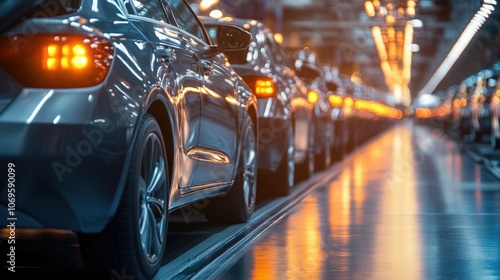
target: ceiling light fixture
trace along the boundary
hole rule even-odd
[[[375,9],[373,3],[370,1],[366,1],[365,4],[365,10],[368,16],[370,17],[374,17],[375,15]]]
[[[484,0],[480,10],[476,13],[460,36],[459,38],[446,57],[427,83],[421,90],[418,95],[429,94],[433,92],[448,72],[465,49],[479,29],[494,10],[497,3],[495,0]]]
[[[209,14],[210,17],[216,19],[218,19],[222,17],[223,15],[223,14],[220,10],[216,9],[214,10],[212,10]]]
[[[386,85],[393,94],[396,102],[406,105],[410,104],[410,92],[408,86],[411,76],[412,52],[413,30],[415,26],[420,27],[424,26],[421,20],[414,20],[416,3],[419,0],[410,0],[397,2],[392,0],[385,1],[385,5],[380,5],[379,1],[366,0],[365,5],[365,9],[369,17],[373,17],[377,16],[384,19],[385,23],[381,26],[376,26],[372,27],[372,33],[377,51],[380,59],[380,66],[385,78]]]
[[[202,0],[199,4],[199,8],[201,11],[205,11],[209,10],[212,6],[216,5],[219,1],[220,0]]]
[[[420,51],[420,46],[417,44],[411,44],[411,50],[414,54],[415,53]]]
[[[418,19],[414,19],[409,22],[413,25],[414,28],[421,28],[423,27],[423,23],[422,20]]]

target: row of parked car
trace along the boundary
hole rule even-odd
[[[494,149],[500,149],[500,85],[499,81],[500,69],[500,63],[496,63],[491,67],[468,77],[459,84],[448,88],[446,91],[440,91],[435,94],[440,100],[439,104],[433,108],[419,108],[417,112],[417,117],[424,118],[432,118],[439,122],[445,130],[457,132],[460,137],[468,137],[476,143],[489,142]]]
[[[138,279],[150,279],[158,272],[165,250],[169,212],[202,200],[207,201],[204,212],[208,220],[214,222],[235,223],[248,221],[255,209],[258,195],[270,198],[287,195],[296,183],[325,168],[364,141],[403,116],[386,95],[319,63],[313,51],[303,50],[290,54],[275,40],[272,30],[256,20],[198,18],[185,0],[46,0],[5,3],[0,25],[0,166],[9,167],[9,181],[5,172],[0,172],[0,217],[16,217],[16,228],[54,228],[78,232],[82,256],[89,270],[106,275],[122,270]]]

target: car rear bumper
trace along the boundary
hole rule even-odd
[[[13,217],[17,217],[16,226],[26,228],[53,228],[71,230],[78,232],[100,232],[113,216],[120,199],[126,167],[127,157],[126,129],[110,126],[105,128],[89,125],[54,125],[0,124],[0,168],[0,218],[5,221],[9,216],[8,183],[8,176],[16,178],[14,184],[9,187],[15,189],[15,204]],[[9,162],[16,166],[11,170],[14,175],[7,173]]]
[[[114,108],[110,104],[115,100],[101,86],[67,90],[23,89],[0,115],[0,218],[4,220],[10,216],[7,209],[9,192],[7,172],[9,162],[15,165],[15,206],[16,228],[51,228],[91,233],[101,231],[112,218],[120,200],[125,178],[136,117],[130,118],[133,112],[114,109],[126,107],[118,103]]]

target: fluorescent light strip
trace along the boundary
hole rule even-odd
[[[403,70],[403,80],[406,85],[408,84],[411,78],[412,51],[413,31],[413,27],[411,23],[407,21],[405,28],[404,49]]]
[[[489,16],[495,9],[496,1],[494,0],[484,0],[482,7],[480,9],[471,20],[447,56],[427,83],[418,94],[419,96],[423,94],[431,94],[446,75],[458,58],[462,53],[470,42],[471,40]]]

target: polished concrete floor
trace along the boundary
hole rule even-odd
[[[466,156],[457,144],[436,130],[407,123],[396,126],[358,150],[346,161],[341,173],[327,185],[306,198],[289,213],[239,261],[219,279],[462,279],[500,279],[500,182],[486,170]]]

